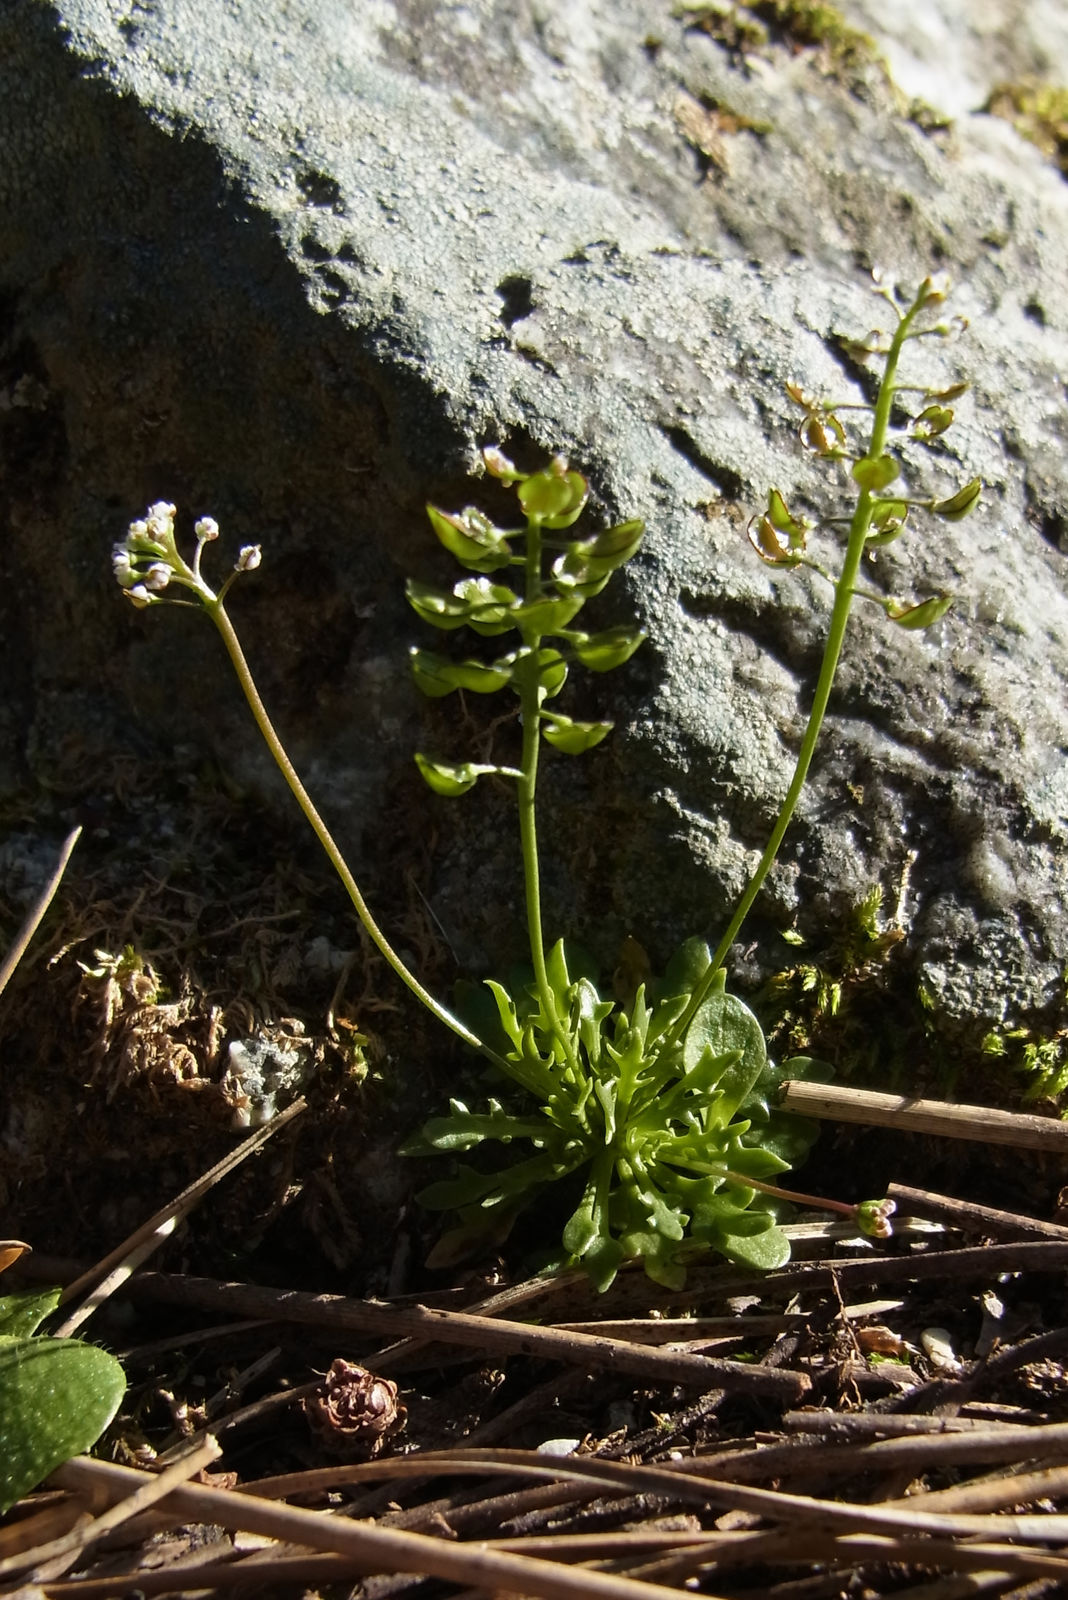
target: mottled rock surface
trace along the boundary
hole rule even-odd
[[[422,631],[401,598],[404,575],[452,580],[421,513],[424,500],[459,506],[481,443],[564,451],[591,476],[599,516],[643,516],[650,532],[640,562],[599,601],[605,621],[639,614],[652,639],[623,673],[571,683],[569,710],[618,720],[602,752],[546,772],[549,925],[566,920],[610,963],[627,931],[662,958],[680,936],[721,926],[784,793],[818,662],[828,598],[815,579],[763,570],[744,539],[744,525],[774,481],[800,510],[833,512],[845,482],[800,452],[784,381],[860,400],[862,376],[835,336],[862,336],[878,317],[869,271],[877,263],[905,282],[946,267],[971,328],[960,342],[912,347],[922,381],[973,380],[953,429],[937,452],[904,451],[919,492],[944,494],[975,473],[987,483],[982,515],[960,525],[922,524],[872,564],[871,583],[904,596],[952,588],[958,603],[933,632],[909,635],[866,607],[855,620],[816,775],[753,929],[774,961],[773,926],[819,927],[876,881],[892,895],[914,852],[906,910],[917,976],[946,1018],[997,1020],[1048,1002],[1068,943],[1068,467],[1068,187],[1041,153],[982,107],[994,72],[1047,71],[1065,46],[1061,7],[1032,7],[1024,30],[1009,3],[923,5],[924,28],[904,26],[904,7],[844,6],[893,63],[775,36],[745,54],[651,0],[377,1],[9,0],[0,15],[0,501],[4,546],[0,782],[107,814],[120,775],[145,755],[210,748],[237,778],[290,805],[218,660],[218,641],[192,613],[132,614],[110,582],[109,546],[153,498],[218,517],[230,546],[263,540],[265,564],[236,594],[232,611],[299,768],[374,885],[384,870],[374,830],[396,808],[425,802],[440,837],[425,891],[456,949],[478,970],[500,954],[517,877],[505,799],[480,790],[445,814],[419,797],[409,758],[416,743],[467,756],[474,734],[451,705],[418,703],[403,658]],[[945,126],[910,94],[953,114]]]

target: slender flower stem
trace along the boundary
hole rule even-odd
[[[523,736],[522,741],[521,774],[517,782],[517,799],[529,944],[537,989],[543,1010],[573,1074],[578,1075],[579,1067],[570,1033],[560,1020],[547,970],[541,909],[539,859],[536,816],[536,791],[541,735],[539,674],[535,671],[542,633],[522,628],[523,645],[532,653],[531,668],[521,680],[520,699]],[[525,600],[531,604],[542,596],[542,537],[540,527],[534,519],[528,522],[525,563]]]
[[[835,595],[819,677],[792,779],[763,854],[702,979],[696,985],[684,1012],[661,1046],[661,1054],[677,1045],[706,997],[768,875],[792,819],[805,784],[826,712],[844,641],[847,624],[873,512],[880,495],[861,485],[853,514],[843,564],[835,585]],[[875,407],[872,428],[865,460],[879,459],[885,451],[898,362],[915,318],[926,302],[921,294],[900,320],[889,347]]]
[[[275,761],[342,883],[366,931],[385,959],[409,989],[433,1015],[466,1043],[503,1068],[505,1064],[475,1034],[428,991],[408,968],[389,942],[375,920],[344,858],[296,772],[275,730],[261,699],[233,626],[220,599],[205,599],[203,603],[221,636],[255,721]]]

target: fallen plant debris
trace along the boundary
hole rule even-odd
[[[674,1293],[628,1267],[605,1298],[580,1271],[507,1286],[457,1307],[310,1295],[147,1272],[128,1280],[121,1292],[145,1315],[159,1303],[258,1320],[202,1329],[205,1350],[234,1328],[261,1345],[299,1322],[301,1350],[343,1346],[360,1360],[334,1358],[333,1372],[399,1394],[409,1411],[407,1432],[393,1432],[374,1459],[302,1468],[308,1400],[325,1382],[293,1383],[223,1413],[168,1455],[165,1476],[82,1459],[66,1464],[0,1528],[0,1591],[107,1600],[133,1591],[227,1593],[241,1585],[307,1594],[377,1574],[374,1595],[409,1593],[416,1578],[563,1600],[585,1595],[647,1600],[691,1581],[720,1598],[843,1592],[933,1595],[1056,1595],[1068,1580],[1068,1492],[1068,1337],[1063,1298],[1068,1240],[1026,1234],[1030,1218],[1017,1218],[1018,1241],[970,1246],[960,1227],[905,1219],[885,1245],[848,1236],[846,1224],[791,1224],[793,1262],[762,1276],[728,1263],[698,1267]],[[458,1417],[456,1359],[484,1375],[504,1362],[508,1377],[486,1383],[459,1448],[441,1448],[441,1388],[449,1425]],[[278,1463],[233,1480],[194,1480],[219,1461]],[[956,1367],[951,1372],[927,1354],[940,1324]],[[984,1210],[959,1202],[956,1220],[981,1233]],[[751,1358],[723,1360],[725,1345]],[[383,1333],[409,1336],[375,1348]]]
[[[323,1378],[238,1407],[183,1444],[161,1476],[80,1458],[55,1472],[50,1489],[23,1502],[0,1530],[0,1591],[102,1600],[132,1591],[225,1594],[248,1583],[295,1594],[380,1573],[374,1595],[408,1592],[416,1576],[556,1600],[587,1595],[648,1600],[694,1580],[706,1595],[780,1594],[819,1575],[823,1593],[854,1583],[875,1598],[940,1573],[930,1594],[962,1594],[962,1578],[1000,1594],[1054,1595],[1068,1579],[1068,1517],[1054,1511],[1068,1500],[1068,1334],[1062,1300],[1068,1242],[1048,1237],[971,1248],[957,1229],[905,1222],[887,1246],[838,1237],[846,1256],[827,1253],[836,1224],[793,1224],[793,1263],[763,1276],[726,1264],[693,1270],[683,1294],[658,1287],[631,1268],[601,1297],[580,1272],[514,1284],[455,1309],[265,1290],[168,1274],[137,1274],[121,1290],[142,1312],[161,1302],[258,1318],[250,1338],[285,1340],[285,1325],[299,1319],[304,1347],[326,1341],[360,1350],[360,1371],[405,1398],[410,1425],[370,1461],[256,1474],[233,1487],[192,1480],[218,1458],[250,1459],[301,1457],[302,1404]],[[470,1365],[515,1361],[534,1406],[505,1405],[508,1387],[483,1386],[483,1412],[460,1449],[435,1447],[432,1389],[457,1387],[444,1340]],[[508,1440],[558,1428],[585,1403],[599,1419],[611,1393],[633,1421],[564,1440],[550,1452],[475,1445],[498,1414]],[[921,1335],[938,1317],[950,1322],[960,1373],[950,1378],[925,1356]],[[900,1340],[900,1361],[862,1354],[861,1332],[882,1326]],[[729,1362],[699,1352],[740,1340],[754,1360]],[[999,1332],[976,1352],[995,1287]],[[525,1375],[549,1360],[559,1374],[532,1387]],[[415,1338],[372,1349],[381,1333],[417,1334]],[[846,1302],[873,1287],[896,1298]],[[430,1373],[430,1393],[411,1373]],[[627,1300],[645,1311],[627,1320]],[[634,1365],[613,1353],[632,1348]]]
[[[899,1593],[903,1578],[982,1573],[993,1592],[1052,1594],[1068,1579],[1068,1518],[1053,1507],[1068,1500],[1068,1325],[1044,1327],[964,1364],[964,1380],[950,1387],[913,1346],[910,1387],[863,1398],[856,1380],[882,1371],[848,1350],[846,1334],[880,1314],[909,1331],[945,1300],[945,1275],[1008,1280],[1036,1323],[1042,1298],[1041,1263],[1059,1284],[1068,1265],[1068,1247],[1057,1241],[967,1251],[947,1235],[918,1233],[905,1256],[877,1256],[861,1265],[874,1283],[895,1266],[919,1282],[904,1300],[842,1308],[829,1319],[819,1301],[805,1315],[793,1293],[798,1274],[835,1279],[844,1294],[853,1262],[819,1257],[764,1277],[754,1387],[784,1341],[801,1338],[816,1405],[781,1410],[754,1429],[732,1430],[723,1389],[710,1390],[683,1452],[665,1412],[648,1431],[572,1442],[567,1455],[509,1448],[420,1448],[418,1437],[373,1461],[282,1472],[225,1489],[190,1481],[214,1446],[202,1439],[161,1478],[81,1458],[59,1469],[39,1511],[31,1500],[0,1537],[2,1592],[36,1581],[45,1597],[90,1597],[196,1589],[221,1594],[248,1582],[310,1589],[372,1573],[405,1573],[554,1600],[585,1595],[649,1600],[695,1578],[704,1594],[740,1596],[820,1572],[828,1585],[860,1581],[871,1596]],[[501,1291],[540,1315],[530,1333],[547,1333],[563,1308],[605,1305],[579,1273]],[[691,1305],[738,1300],[748,1281],[735,1266],[686,1285]],[[92,1549],[127,1521],[138,1540],[121,1574]],[[176,1517],[185,1526],[173,1565],[155,1571],[142,1560]],[[84,1514],[75,1534],[54,1534],[60,1509]],[[143,1304],[162,1284],[147,1274],[130,1284]],[[680,1318],[653,1318],[643,1328],[678,1337]],[[193,1548],[191,1528],[216,1529],[209,1553]],[[1045,1372],[1042,1390],[1027,1388],[1036,1365],[1058,1370],[1060,1387]],[[628,1283],[654,1295],[648,1281],[628,1269],[608,1299]],[[746,1326],[749,1307],[712,1320]],[[378,1307],[403,1324],[412,1306]],[[277,1294],[277,1315],[293,1315],[291,1297]],[[493,1356],[489,1326],[486,1348],[467,1347],[468,1357]],[[1030,1391],[1041,1411],[1017,1404]],[[241,1550],[241,1532],[262,1541]],[[1018,1270],[1000,1271],[1016,1250]],[[294,1422],[294,1389],[284,1402]]]

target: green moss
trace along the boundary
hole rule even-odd
[[[1025,1100],[1060,1101],[1068,1089],[1068,964],[1062,975],[1063,991],[1042,1027],[1031,1028],[1023,1027],[993,1031],[984,1038],[982,1045],[984,1056],[1001,1059],[1012,1072],[1022,1075],[1026,1082]],[[1063,1106],[1060,1114],[1068,1119],[1068,1106]]]
[[[900,927],[882,922],[883,891],[875,885],[852,909],[846,921],[825,947],[783,969],[769,980],[754,1002],[759,1014],[771,1025],[775,1048],[780,1058],[796,1053],[824,1056],[835,1063],[837,1070],[863,1084],[885,1083],[900,1076],[913,1055],[916,1031],[926,1032],[926,1019],[919,1005],[902,1005],[906,979],[896,955],[905,940]],[[891,1031],[879,1016],[885,1009],[898,1018],[899,1027]],[[804,949],[801,936],[788,930],[783,936],[787,943]]]
[[[730,50],[744,54],[760,52],[770,40],[784,43],[798,49],[815,48],[822,51],[836,71],[848,73],[882,61],[874,41],[869,35],[851,25],[837,8],[820,0],[751,0],[744,4],[727,5],[715,4],[684,5],[675,13],[689,19],[687,25],[699,29]]]
[[[984,109],[990,113],[1011,121],[1018,132],[1038,147],[1047,158],[1055,162],[1063,176],[1068,177],[1068,88],[1028,81],[1015,84],[1003,84],[994,89]]]
[[[770,1052],[781,1062],[796,1054],[828,1061],[839,1079],[859,1087],[965,1099],[1016,1107],[1022,1102],[1060,1103],[1061,1114],[1068,1119],[1068,963],[1064,969],[1062,991],[1044,1014],[1024,1026],[1003,1027],[983,1034],[978,1026],[964,1027],[941,1016],[936,999],[917,980],[905,932],[882,916],[883,894],[877,887],[867,893],[822,946],[807,946],[798,934],[788,931],[782,937],[796,948],[799,958],[772,976],[750,1000],[767,1033]]]

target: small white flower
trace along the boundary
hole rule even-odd
[[[146,589],[155,592],[165,589],[169,583],[173,574],[170,566],[162,562],[156,562],[149,567],[144,575],[143,581]]]
[[[115,579],[126,589],[135,582],[137,574],[132,560],[130,551],[126,543],[116,543],[113,548],[112,560]]]
[[[216,540],[219,536],[219,526],[213,517],[203,517],[196,522],[194,531],[198,540],[205,542]]]
[[[234,572],[243,572],[255,570],[261,564],[262,556],[262,549],[260,545],[251,545],[242,547],[234,567]]]
[[[173,523],[177,508],[168,502],[157,502],[149,508],[147,523],[149,536],[154,540],[165,543],[173,539]]]
[[[148,535],[148,527],[146,522],[142,520],[138,520],[130,523],[128,537],[132,541],[147,539]]]
[[[143,584],[137,584],[123,591],[135,606],[142,608],[151,604],[154,598],[148,591]]]

